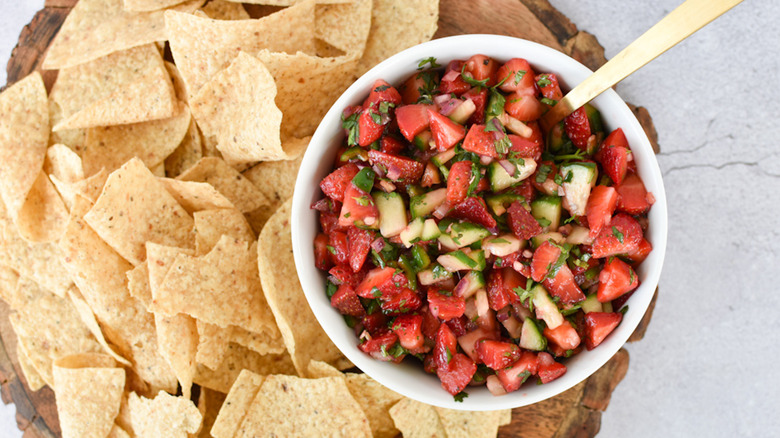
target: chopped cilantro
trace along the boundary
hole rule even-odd
[[[375,124],[380,125],[382,124],[382,119],[381,115],[377,113],[370,109],[369,110],[369,114],[372,120]]]
[[[490,97],[488,101],[488,105],[485,112],[486,118],[492,117],[496,117],[500,115],[504,112],[504,108],[506,101],[505,97],[501,93],[497,91],[492,87],[490,90]]]
[[[629,284],[633,284],[635,279],[635,275],[633,269],[629,268],[630,276],[630,280]]]
[[[469,184],[467,194],[467,196],[471,196],[475,193],[482,175],[481,174],[478,167],[475,165],[471,165],[471,172]]]
[[[554,178],[554,182],[558,185],[564,184],[563,183],[563,179],[560,174],[556,174]]]
[[[338,286],[329,280],[327,281],[326,290],[326,294],[328,298],[332,298],[332,297],[336,292],[338,290]]]
[[[326,245],[327,251],[334,255],[336,255],[336,251],[334,247],[330,245]]]
[[[546,164],[543,164],[538,168],[535,180],[537,183],[541,184],[545,182],[548,176],[551,171],[552,170],[550,166]]]
[[[463,402],[463,401],[468,395],[469,394],[464,391],[462,391],[457,394],[453,396],[456,403],[457,402]]]
[[[374,89],[374,92],[381,92],[386,90],[390,88],[390,86],[388,85],[380,85]]]
[[[552,84],[551,80],[549,79],[548,75],[544,74],[540,75],[540,79],[537,81],[537,85],[541,88],[543,88],[547,86]]]
[[[383,101],[379,103],[379,110],[381,114],[388,114],[390,108],[396,107],[394,106],[396,105],[391,102]]]
[[[614,225],[612,228],[612,233],[613,235],[621,244],[624,243],[624,237],[623,233],[618,230]]]
[[[524,70],[519,70],[515,73],[514,77],[514,81],[516,85],[520,83],[520,82],[523,78],[527,72]]]
[[[450,351],[449,347],[445,347],[446,359],[446,360],[448,364],[450,363],[453,356],[452,352]]]
[[[387,353],[391,356],[395,358],[397,358],[405,354],[409,354],[409,350],[406,349],[399,344],[395,343],[391,348],[387,350]]]
[[[562,223],[566,224],[570,224],[568,223],[574,222],[578,219],[577,218],[576,216],[572,216],[568,218]]]
[[[571,357],[574,353],[574,352],[575,351],[570,349],[565,352],[565,357],[567,358]]]
[[[479,81],[474,79],[470,74],[468,75],[465,74],[465,68],[466,64],[464,63],[461,71],[461,75],[465,82],[474,87],[487,87],[487,83],[489,78]]]
[[[540,99],[541,104],[542,103],[550,106],[554,106],[559,102],[556,100],[544,97]]]
[[[358,205],[363,206],[367,206],[371,205],[371,200],[366,196],[361,196],[359,197],[353,197],[353,198]]]
[[[627,312],[629,308],[629,306],[628,305],[624,305],[619,311],[622,315],[625,315]]]
[[[349,145],[354,146],[358,144],[359,129],[358,122],[359,112],[351,115],[345,119],[342,113],[342,128],[348,131],[347,140]]]
[[[374,298],[378,298],[382,296],[382,294],[380,290],[376,287],[375,287],[371,289],[371,293]]]
[[[431,69],[432,68],[437,68],[441,66],[436,62],[436,58],[434,57],[429,57],[422,60],[418,63],[418,70],[422,70],[424,69],[426,65],[429,65]]]
[[[380,309],[381,307],[379,302],[377,299],[373,299],[369,301],[367,306],[366,307],[366,313],[370,315],[374,313]]]

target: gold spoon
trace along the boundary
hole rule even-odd
[[[547,132],[565,117],[573,112],[651,61],[698,30],[743,1],[744,0],[687,0],[666,16],[600,68],[568,93],[540,119],[542,129]]]

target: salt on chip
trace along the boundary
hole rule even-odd
[[[123,6],[126,11],[153,11],[170,7],[184,2],[186,0],[123,0]]]
[[[266,376],[264,376],[245,369],[241,371],[231,386],[212,428],[209,433],[215,438],[233,438],[237,433],[242,423],[245,416],[256,396]]]
[[[240,173],[231,167],[224,161],[215,157],[204,157],[195,165],[180,175],[177,179],[184,181],[192,181],[208,183],[224,196],[242,213],[247,213],[268,205],[269,201],[260,189]]]
[[[293,258],[290,230],[290,217],[291,199],[271,217],[263,229],[258,242],[258,263],[264,292],[283,337],[285,345],[299,374],[304,376],[310,360],[319,360],[335,365],[342,356],[338,349],[329,339],[318,323],[307,302],[298,279]]]
[[[146,45],[126,51],[118,52],[73,68],[62,70],[52,90],[52,96],[62,108],[64,119],[52,128],[55,132],[60,130],[135,123],[172,117],[177,112],[173,87],[169,76],[159,53],[153,45]]]
[[[125,371],[121,368],[116,368],[112,358],[108,356],[95,354],[89,355],[85,354],[63,357],[54,363],[54,387],[57,404],[57,410],[63,438],[103,438],[109,434],[114,425],[114,420],[118,413],[125,384]]]
[[[165,13],[165,23],[172,54],[176,64],[185,80],[189,94],[193,97],[217,73],[227,67],[241,51],[252,55],[262,49],[283,52],[294,52],[300,50],[310,52],[314,51],[314,0],[306,0],[295,6],[259,19],[251,20],[220,20],[199,17],[189,14],[170,11]]]
[[[196,240],[196,254],[203,255],[209,252],[217,243],[224,234],[238,240],[242,240],[246,242],[252,242],[256,239],[254,233],[243,215],[237,209],[216,209],[194,212],[194,217]]]
[[[411,0],[400,2],[393,0],[373,0],[373,4],[370,34],[361,60],[358,73],[361,74],[385,59],[403,50],[431,39],[437,29],[439,13],[439,0]]]
[[[282,121],[282,112],[274,100],[277,95],[277,86],[265,65],[256,58],[241,51],[230,66],[215,75],[190,101],[192,112],[205,136],[216,136],[217,146],[225,160],[232,165],[258,161],[286,159],[290,158],[289,153],[283,149],[280,134],[280,128]]]
[[[10,216],[15,220],[39,174],[44,162],[49,133],[49,114],[46,90],[40,73],[34,72],[23,79],[10,86],[0,94],[0,194]]]
[[[220,20],[247,20],[251,18],[250,16],[240,3],[236,3],[225,0],[211,0],[200,9],[210,18]]]
[[[110,172],[118,168],[130,159],[137,157],[150,169],[162,163],[179,145],[185,137],[190,125],[191,119],[190,111],[186,104],[179,102],[177,106],[177,112],[173,117],[162,119],[130,124],[91,128],[87,130],[86,149],[83,155],[83,163],[85,175],[91,175],[103,168]]]
[[[216,370],[211,369],[199,364],[194,381],[201,386],[222,392],[227,392],[233,384],[242,370],[249,370],[260,375],[279,374],[294,374],[295,370],[290,357],[287,353],[261,355],[240,345],[230,343],[222,362]]]
[[[74,285],[68,290],[68,297],[79,315],[83,324],[85,325],[103,348],[103,351],[119,363],[128,367],[132,367],[132,363],[115,351],[113,347],[109,345],[89,305],[84,299],[77,287]]]
[[[126,11],[123,7],[122,0],[84,0],[78,2],[68,15],[48,49],[42,68],[49,70],[71,67],[123,50],[167,39],[165,29],[163,10],[148,12],[138,12]],[[203,4],[205,0],[191,0],[176,6],[172,9],[183,12],[192,12]]]
[[[63,200],[51,181],[44,172],[40,171],[24,203],[17,216],[17,228],[21,236],[26,240],[32,242],[51,242],[57,240],[62,234],[67,224],[68,216],[68,211]]]
[[[144,397],[140,397],[135,393],[130,394],[128,400],[128,409],[130,413],[130,418],[134,435],[140,438],[146,437],[187,438],[189,433],[197,432],[202,421],[202,416],[198,409],[188,398],[173,396],[161,390],[152,400]]]
[[[191,247],[193,219],[170,194],[139,158],[133,158],[117,170],[110,174],[101,194],[90,211],[84,217],[85,221],[110,245],[122,256],[135,265],[142,263],[146,255],[145,242],[152,242],[164,245]]]
[[[202,136],[195,120],[191,119],[187,132],[181,142],[177,147],[164,161],[166,175],[170,177],[176,177],[197,163],[203,156]]]
[[[332,377],[317,379],[304,379],[292,376],[269,375],[265,378],[238,431],[236,437],[271,436],[317,436],[324,431],[329,431],[336,436],[363,437],[370,437],[371,433],[366,416],[348,390],[343,378]]]
[[[316,9],[315,32],[316,37],[345,53],[363,53],[371,26],[371,20],[372,0],[356,0],[352,2],[337,4],[317,4]]]
[[[37,391],[47,385],[41,376],[27,355],[26,351],[22,343],[17,343],[17,355],[19,366],[27,382],[27,386],[33,391]]]
[[[395,427],[399,429],[405,438],[447,438],[447,435],[436,411],[433,406],[418,402],[412,399],[404,398],[392,407],[389,412],[394,421]]]
[[[216,190],[212,185],[206,182],[184,181],[176,179],[164,178],[159,178],[159,180],[165,188],[189,214],[193,214],[197,211],[215,209],[235,209],[233,203],[221,193]]]
[[[448,438],[489,438],[496,437],[498,432],[499,422],[504,413],[503,411],[487,411],[483,412],[475,411],[465,411],[434,407],[440,419]]]

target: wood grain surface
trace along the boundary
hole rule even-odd
[[[469,33],[503,34],[532,40],[563,51],[594,70],[605,62],[604,51],[593,35],[577,29],[575,24],[544,0],[441,0],[439,26],[434,38]],[[513,410],[513,422],[499,430],[499,437],[529,437],[533,438],[592,437],[598,433],[601,422],[601,413],[607,409],[611,394],[628,371],[629,354],[622,348],[613,358],[591,377],[558,396],[530,406]],[[53,392],[47,387],[35,392],[30,391],[20,369],[16,354],[16,338],[8,321],[9,308],[0,300],[0,383],[3,402],[15,402],[17,410],[17,423],[26,438],[52,438],[61,436]],[[39,68],[46,50],[70,10],[77,0],[47,0],[44,7],[22,31],[7,67],[9,85]],[[654,148],[658,152],[657,135],[650,116],[646,109],[630,105],[648,135]],[[634,342],[642,339],[650,321],[658,292],[656,291],[647,313],[629,341]],[[56,71],[42,71],[48,90],[56,78]],[[251,15],[267,13],[264,9],[246,5]]]

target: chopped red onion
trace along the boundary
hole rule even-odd
[[[646,194],[646,201],[651,205],[653,205],[654,204],[656,200],[654,195],[653,194],[653,193],[648,191]]]
[[[496,312],[496,317],[499,322],[503,322],[510,318],[511,314],[511,306],[507,306],[503,308]]]
[[[495,375],[489,375],[486,380],[486,385],[491,394],[495,396],[501,396],[507,394],[506,390],[504,388],[501,384],[499,378]]]
[[[464,102],[459,99],[450,99],[441,105],[440,113],[445,116],[449,116],[457,108]]]
[[[342,284],[341,280],[340,280],[336,277],[331,275],[328,278],[329,281],[338,286]]]
[[[331,211],[331,206],[332,201],[328,198],[323,198],[319,200],[312,203],[310,208],[321,212],[327,212]]]
[[[434,96],[433,99],[436,104],[440,106],[444,105],[447,101],[451,100],[452,98],[450,94],[441,94]]]
[[[481,157],[480,155],[480,163],[484,165],[488,165],[493,162],[493,158],[489,156],[482,155]]]
[[[371,248],[378,252],[380,252],[384,249],[385,245],[385,240],[381,237],[377,237],[370,245]]]
[[[452,81],[456,79],[460,75],[460,71],[454,70],[450,70],[442,77],[442,81]]]
[[[442,219],[443,218],[448,214],[452,207],[450,203],[446,201],[443,203],[432,212],[433,216],[438,219]]]
[[[498,227],[497,226],[495,227],[489,227],[487,228],[489,232],[493,235],[498,235],[499,231]]]
[[[384,178],[385,176],[385,172],[383,166],[378,165],[380,164],[376,164],[372,166],[372,168],[376,174],[377,177],[380,178]]]
[[[401,169],[397,166],[393,164],[390,164],[388,168],[387,174],[387,178],[395,181],[399,179],[401,175]]]
[[[387,193],[393,192],[396,190],[396,186],[391,182],[384,179],[380,179],[378,184],[380,189]]]
[[[514,175],[517,171],[518,170],[516,165],[507,160],[499,160],[498,162],[501,166],[510,176]]]

